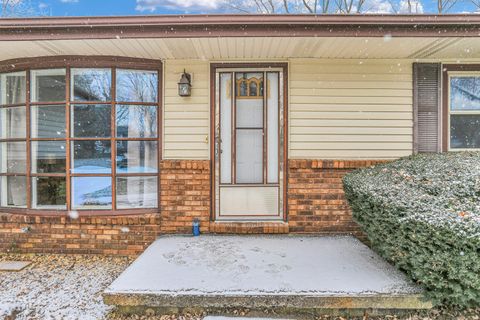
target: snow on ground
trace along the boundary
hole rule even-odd
[[[28,260],[34,263],[20,272],[0,272],[0,319],[4,318],[16,310],[18,313],[15,319],[21,320],[26,319],[32,320],[39,319],[79,319],[86,320],[103,318],[112,308],[103,304],[101,294],[106,287],[131,263],[131,259],[117,257],[69,255],[17,255],[0,253],[0,261],[13,260]]]
[[[199,237],[164,236],[157,239],[106,291],[110,293],[143,293],[205,295],[217,294],[234,295],[354,295],[385,294],[407,294],[420,292],[419,288],[411,283],[404,275],[355,238],[350,236],[325,237],[293,236],[222,236],[204,235]]]

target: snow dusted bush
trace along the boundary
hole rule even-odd
[[[382,256],[410,275],[413,279],[424,286],[427,294],[434,302],[453,305],[470,306],[480,305],[480,153],[457,153],[418,155],[393,162],[355,171],[344,177],[344,187],[347,198],[353,210],[354,219],[359,223],[374,247]]]

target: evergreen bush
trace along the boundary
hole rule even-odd
[[[423,286],[428,297],[436,303],[469,307],[480,305],[480,153],[463,152],[461,153],[427,154],[417,155],[368,168],[357,170],[345,176],[343,180],[345,193],[353,212],[354,217],[368,237],[373,247],[379,254],[405,272],[415,281]]]

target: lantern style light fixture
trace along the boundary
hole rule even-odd
[[[179,82],[178,83],[178,95],[184,97],[191,96],[191,75],[185,72],[185,69],[184,71]]]

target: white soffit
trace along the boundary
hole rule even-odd
[[[157,59],[206,59],[210,60],[233,59],[282,59],[293,58],[380,59],[442,59],[471,59],[480,58],[480,38],[392,38],[387,36],[382,38],[350,37],[338,37],[316,38],[308,37],[287,38],[281,37],[233,38],[196,38],[166,39],[101,39],[38,41],[6,41],[0,42],[0,60],[28,57],[60,55],[110,55]]]

